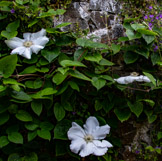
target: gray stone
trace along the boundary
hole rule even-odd
[[[94,23],[98,29],[103,28],[107,27],[106,26],[105,18],[106,18],[105,14],[102,13],[104,12],[96,11],[92,11],[91,14],[91,18]]]
[[[119,4],[114,0],[90,0],[90,10],[95,11],[103,11],[111,13],[116,13],[119,9]]]
[[[120,8],[120,5],[114,0],[75,0],[75,3],[73,0],[73,2],[67,10],[65,14],[54,19],[54,26],[55,26],[64,22],[68,22],[72,23],[71,25],[61,28],[62,31],[75,31],[87,29],[91,30],[87,37],[91,37],[93,35],[98,38],[93,39],[95,40],[93,41],[100,41],[106,43],[110,41],[110,39],[119,38],[117,37],[122,36],[123,32],[123,28],[120,24],[120,20],[116,14]]]

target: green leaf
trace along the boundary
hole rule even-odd
[[[40,128],[46,130],[50,131],[51,130],[54,128],[54,125],[51,123],[47,121],[42,122],[40,124]]]
[[[55,12],[53,9],[49,9],[48,12],[44,12],[39,15],[40,16],[36,18],[43,18],[53,16],[60,15],[62,15],[67,11],[62,9],[57,9]]]
[[[155,87],[156,85],[156,80],[150,73],[144,72],[142,73],[147,76],[151,81],[154,85]]]
[[[42,111],[43,106],[41,101],[35,100],[33,101],[32,101],[31,105],[32,109],[34,112],[35,113],[36,113],[39,117]]]
[[[141,17],[139,16],[140,17],[130,18],[125,18],[124,21],[125,23],[128,22],[134,21],[139,19]]]
[[[32,141],[37,135],[37,131],[32,131],[34,132],[28,132],[28,137],[27,135],[28,138],[28,142]]]
[[[114,112],[120,121],[123,122],[127,120],[128,120],[131,115],[131,112],[127,110],[123,110],[115,109]]]
[[[62,104],[63,108],[67,111],[73,111],[73,108],[69,102],[63,102]]]
[[[150,124],[154,122],[157,118],[157,115],[150,115],[152,116],[148,116],[148,121]]]
[[[6,86],[4,86],[0,85],[0,92],[5,91],[6,90]]]
[[[102,56],[99,52],[96,52],[89,54],[84,57],[85,60],[91,61],[99,63],[101,61],[102,57]]]
[[[59,28],[68,26],[69,25],[73,23],[65,22],[60,24],[56,26],[55,27],[55,28]]]
[[[19,33],[17,31],[9,32],[4,30],[1,32],[1,36],[6,37],[4,38],[10,39],[14,37],[17,37],[15,36]]]
[[[119,46],[121,45],[117,45],[113,43],[112,46],[113,54],[115,54],[119,52],[121,47]]]
[[[5,112],[6,113],[1,113],[0,116],[0,125],[2,125],[6,123],[9,119],[9,114]]]
[[[93,48],[106,48],[107,50],[108,46],[105,44],[104,44],[92,41],[88,39],[82,38],[78,38],[76,41],[76,42],[79,46]]]
[[[57,9],[56,11],[56,15],[63,15],[66,11],[67,10],[61,9]],[[49,10],[48,12],[50,12]],[[51,8],[51,10],[52,10],[52,9]]]
[[[99,65],[104,66],[110,66],[114,65],[114,63],[106,59],[102,58],[99,62]]]
[[[29,0],[22,0],[24,1],[20,0],[16,0],[16,4],[17,3],[21,5],[25,4],[29,2]]]
[[[137,29],[138,32],[142,34],[149,35],[150,35],[154,36],[155,34],[155,36],[158,35],[157,33],[146,29]]]
[[[18,120],[26,122],[31,121],[33,120],[31,115],[27,112],[23,110],[19,110],[17,114],[16,113],[16,117]]]
[[[83,49],[79,49],[75,51],[74,56],[74,61],[82,61],[86,55],[88,51],[89,50]]]
[[[50,141],[51,139],[51,134],[48,130],[44,129],[40,129],[42,130],[37,130],[37,132],[38,136],[42,138]]]
[[[5,57],[4,56],[1,60],[0,58],[0,76],[1,74],[4,78],[8,78],[10,75],[11,77],[11,75],[14,71],[16,67],[17,63],[17,55],[10,55]]]
[[[88,81],[90,81],[92,80],[88,78],[88,77],[76,70],[72,70],[68,72],[70,73],[69,74],[73,77],[77,77],[76,78]]]
[[[1,33],[2,36],[8,38],[6,39],[10,39],[16,36],[18,32],[16,31],[19,26],[20,22],[21,21],[17,20],[13,22],[7,25],[9,26],[6,27],[6,31],[3,30]]]
[[[20,73],[18,74],[31,74],[37,72],[37,69],[35,65],[31,66],[30,66],[26,68]]]
[[[64,67],[73,66],[86,67],[84,64],[78,61],[66,60],[64,60],[60,62],[60,66],[61,65]]]
[[[139,49],[135,50],[136,54],[137,52],[138,54],[143,56],[148,59],[149,55],[149,50],[145,49]]]
[[[130,64],[135,62],[138,58],[138,54],[128,51],[124,53],[124,61],[126,64]]]
[[[12,95],[13,98],[20,100],[29,101],[29,102],[32,101],[31,97],[27,94],[25,92],[21,91],[17,92],[19,91],[13,91],[11,95]]]
[[[145,28],[145,26],[141,24],[133,23],[135,24],[131,24],[131,26],[136,32],[136,30]]]
[[[7,79],[3,79],[3,84],[6,85],[6,84],[19,85],[25,87],[25,85],[21,83],[18,83],[15,79],[9,78],[5,78]]]
[[[62,67],[58,67],[57,69],[60,73],[64,75],[69,69],[69,67],[65,68]]]
[[[30,153],[27,155],[23,157],[23,161],[38,161],[38,157],[36,153],[32,152],[33,153]]]
[[[35,19],[33,20],[30,22],[29,21],[28,28],[29,28],[33,26],[34,25],[40,21],[37,19]]]
[[[47,61],[48,59],[49,64],[50,63],[56,58],[57,58],[60,53],[60,48],[55,48],[51,51],[47,50],[43,50],[42,49],[41,54]]]
[[[113,82],[115,82],[113,78],[111,76],[107,75],[100,75],[100,78]]]
[[[120,37],[119,39],[118,37],[118,42],[129,41],[129,38],[127,37]]]
[[[151,56],[151,60],[153,65],[158,64],[156,63],[160,62],[161,59],[159,54],[157,53],[152,53]],[[161,61],[161,63],[162,63],[162,62]]]
[[[30,96],[35,99],[40,99],[45,97],[42,96],[46,96],[51,95],[57,93],[57,90],[56,90],[52,88],[46,88],[40,91],[35,94],[31,94]]]
[[[32,131],[37,129],[39,127],[38,124],[32,123],[34,122],[30,122],[25,124],[25,128]]]
[[[43,84],[43,81],[39,78],[38,78],[34,81],[27,81],[26,80],[25,85],[27,88],[36,89],[41,88]]]
[[[55,84],[56,82],[56,85],[58,85],[62,83],[68,75],[68,73],[67,73],[63,75],[62,73],[58,72],[53,76],[52,80]]]
[[[73,81],[69,81],[68,83],[72,89],[77,90],[79,92],[80,91],[79,88],[78,84]]]
[[[131,40],[135,38],[135,35],[133,30],[127,29],[126,32],[127,37],[128,35],[129,40]]]
[[[155,36],[149,35],[145,35],[143,34],[142,36],[147,43],[148,44],[149,44],[153,41],[155,40]]]
[[[23,144],[23,135],[22,137],[21,133],[17,132],[11,132],[13,133],[9,133],[8,136],[8,140],[11,142],[18,144]]]
[[[147,102],[152,108],[155,104],[155,102],[153,100],[147,99],[143,99],[141,100]]]
[[[105,86],[106,82],[106,80],[96,77],[93,77],[92,80],[92,85],[98,89],[96,90],[98,90]]]
[[[57,120],[60,121],[65,117],[65,110],[64,110],[62,105],[58,103],[55,103],[54,108],[54,114]]]
[[[0,3],[0,7],[4,6],[8,6],[13,4],[13,2],[7,1],[1,1]]]
[[[8,158],[8,161],[23,161],[19,154],[15,153],[14,154],[10,154]]]
[[[143,111],[143,104],[140,102],[135,102],[133,105],[132,103],[128,101],[129,102],[127,102],[129,107],[132,113],[133,112],[138,118],[140,115]]]
[[[0,139],[0,148],[2,148],[7,145],[9,144],[9,142],[7,136],[1,136]]]
[[[7,33],[8,32],[12,32],[16,31],[20,24],[20,21],[18,20],[15,21],[9,24],[8,25],[6,28]]]
[[[103,108],[106,113],[108,113],[114,106],[114,102],[108,102],[106,99],[103,103]]]
[[[67,135],[67,133],[69,129],[71,126],[71,122],[70,121],[65,119],[66,120],[63,120],[57,123],[54,129],[54,139],[67,140],[68,140]]]
[[[159,141],[162,137],[162,132],[158,132],[157,137]]]
[[[95,100],[95,110],[98,111],[102,109],[103,108],[103,104],[98,100]]]

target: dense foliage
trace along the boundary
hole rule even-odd
[[[150,26],[147,18],[142,25],[139,20],[140,17],[132,18],[126,17],[123,24],[126,36],[107,44],[103,44],[84,37],[80,37],[80,33],[63,32],[59,29],[70,24],[68,23],[63,23],[53,28],[53,19],[58,16],[64,14],[66,11],[55,6],[52,2],[48,1],[48,6],[44,0],[16,0],[14,1],[0,1],[0,18],[1,22],[0,29],[1,33],[0,38],[0,137],[0,161],[11,161],[15,160],[20,161],[52,161],[62,159],[71,160],[82,160],[79,156],[71,152],[69,148],[70,142],[67,137],[67,133],[73,121],[82,125],[89,116],[96,116],[101,125],[108,124],[111,126],[111,132],[107,139],[115,146],[110,149],[106,155],[101,157],[89,156],[86,160],[100,160],[113,161],[122,159],[119,152],[123,145],[120,130],[122,123],[131,120],[135,123],[141,124],[148,121],[153,127],[151,132],[152,142],[149,146],[145,143],[140,147],[142,151],[136,156],[148,160],[156,160],[161,150],[154,147],[161,146],[160,141],[162,134],[160,130],[161,121],[162,95],[162,73],[161,38],[162,34],[161,27],[155,23]],[[40,31],[42,28],[46,29],[47,36],[50,40],[44,49],[37,54],[33,54],[31,59],[24,58],[16,54],[10,55],[11,50],[5,45],[5,40],[17,37],[22,38],[23,33]],[[130,75],[133,71],[147,76],[152,83],[136,82],[126,85],[120,85],[113,80],[124,75]],[[64,1],[63,5],[69,4],[70,1]],[[159,14],[158,22],[162,19]],[[133,149],[138,151],[138,146]],[[147,154],[147,150],[152,153]]]

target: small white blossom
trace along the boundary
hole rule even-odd
[[[49,40],[50,39],[45,36],[46,35],[46,31],[45,29],[41,29],[41,31],[34,33],[24,33],[23,36],[24,39],[21,39],[17,37],[15,37],[9,40],[5,40],[5,42],[9,48],[13,49],[11,53],[12,54],[18,54],[28,59],[31,59],[32,52],[33,53],[37,54],[40,50],[44,48],[44,47],[48,42]]]
[[[79,155],[82,157],[88,156],[88,155],[92,154],[97,156],[101,156],[105,154],[107,152],[108,148],[112,147],[112,144],[105,140],[103,140],[110,131],[110,127],[109,125],[99,126],[99,124],[98,120],[94,117],[90,116],[86,121],[86,124],[82,127],[84,127],[84,129],[76,123],[74,122],[73,121],[72,126],[69,130],[68,133],[68,137],[71,141],[71,143],[70,147],[71,151],[77,154],[79,151]],[[103,141],[100,141],[101,140]]]
[[[151,82],[151,80],[146,76],[142,75],[138,76],[138,73],[134,72],[133,73],[132,72],[130,76],[121,77],[117,79],[114,79],[117,83],[122,84],[127,84],[135,82],[133,81],[142,82]]]

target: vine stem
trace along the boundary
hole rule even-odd
[[[136,90],[146,92],[150,92],[151,89],[144,90],[142,89],[134,88],[127,86],[129,87],[125,87],[132,90]]]

